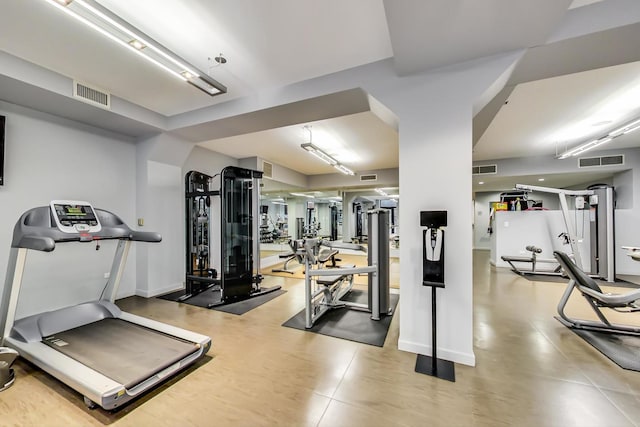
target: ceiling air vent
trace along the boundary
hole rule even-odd
[[[366,174],[364,175],[360,175],[360,181],[377,181],[377,174]]]
[[[473,166],[472,169],[472,174],[474,175],[489,174],[497,174],[497,166],[498,165],[495,164],[491,165],[485,165]]]
[[[272,178],[273,176],[273,164],[269,163],[270,162],[263,161],[263,166],[262,170],[263,172],[263,176],[267,178]]]
[[[594,167],[610,166],[615,165],[624,165],[624,155],[620,155],[604,156],[600,157],[578,158],[578,164],[579,168]]]
[[[106,109],[110,109],[110,94],[98,89],[76,81],[74,81],[73,88],[73,96],[78,99],[82,101],[90,104],[96,106]]]

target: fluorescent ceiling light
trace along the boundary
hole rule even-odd
[[[341,164],[335,159],[331,156],[323,151],[312,143],[312,133],[311,126],[304,126],[305,129],[309,131],[310,137],[310,142],[301,144],[301,147],[313,155],[330,165],[331,165],[342,173],[348,175],[356,175],[353,171]]]
[[[639,128],[640,126],[640,119],[638,119],[619,128],[609,133],[609,136],[613,138],[614,137],[629,133]]]
[[[200,72],[193,66],[105,8],[93,0],[44,0],[58,9],[113,41],[135,53],[146,60],[177,78],[187,82],[211,96],[227,93],[226,87],[204,73]]]
[[[380,188],[376,188],[375,191],[379,194],[383,196],[388,196],[388,195],[384,190]]]
[[[559,159],[565,159],[569,157],[576,156],[610,141],[615,138],[632,132],[640,128],[640,119],[637,119],[622,126],[597,139],[591,140],[565,152],[558,156]]]
[[[311,143],[305,143],[300,146],[313,155],[330,165],[335,165],[339,162],[332,157]]]
[[[577,147],[562,154],[558,159],[565,159],[569,157],[576,156],[599,146],[612,140],[612,137],[604,137],[599,139],[590,141]]]
[[[333,166],[335,168],[344,174],[352,176],[355,175],[355,172],[354,172],[348,168],[343,165],[339,164],[337,164]]]
[[[314,198],[314,197],[315,196],[302,193],[293,193],[293,192],[289,195],[301,197]]]

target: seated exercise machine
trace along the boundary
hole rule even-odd
[[[628,313],[640,311],[640,288],[624,294],[611,294],[603,292],[596,282],[573,263],[566,253],[555,251],[554,255],[570,279],[566,289],[558,305],[559,321],[570,328],[629,334],[640,336],[640,326],[613,324],[608,320],[601,309],[606,308]],[[564,311],[570,296],[574,289],[579,291],[585,298],[598,317],[599,321],[582,320],[570,318]]]
[[[562,275],[561,268],[559,265],[552,271],[546,270],[536,270],[537,263],[550,263],[557,264],[556,259],[539,258],[538,255],[542,253],[542,249],[533,245],[529,245],[524,248],[531,253],[531,257],[509,256],[501,256],[501,259],[509,264],[514,272],[521,275],[531,274],[534,275]],[[513,264],[516,263],[531,263],[531,269],[524,269]]]
[[[290,262],[299,260],[297,258],[296,252],[298,249],[297,245],[299,241],[291,239],[289,241],[289,245],[292,252],[285,253],[278,256],[285,259],[284,264],[282,268],[277,268],[271,270],[275,273],[279,272],[284,273],[294,274],[294,271],[289,269],[288,266]]]
[[[272,272],[277,273],[277,272],[294,274],[294,271],[288,268],[289,263],[293,261],[298,261],[300,264],[297,253],[298,249],[300,249],[298,245],[303,241],[302,239],[298,240],[292,240],[289,241],[289,245],[292,251],[278,256],[285,259],[286,259],[282,268],[272,269]],[[336,258],[338,251],[332,248],[320,248],[316,257],[317,261],[322,265],[330,261],[329,268],[336,268],[337,266],[336,262],[341,260]],[[325,242],[324,240],[316,239],[320,241]]]
[[[612,283],[615,281],[614,219],[615,197],[614,187],[606,185],[593,185],[584,190],[569,190],[527,185],[517,184],[515,189],[526,191],[537,191],[558,195],[561,210],[565,226],[565,232],[560,235],[565,237],[566,243],[570,245],[573,259],[578,267],[592,275]],[[589,209],[589,224],[590,246],[588,254],[582,252],[578,243],[576,221],[572,220],[566,196],[571,196],[575,198],[575,210]]]
[[[369,211],[369,234],[371,238],[368,254],[368,267],[356,267],[352,265],[335,268],[322,268],[318,255],[322,244],[332,249],[339,248],[364,251],[363,245],[333,242],[317,239],[309,239],[299,242],[299,248],[296,253],[300,262],[305,264],[305,328],[312,328],[315,322],[323,315],[331,309],[346,307],[371,312],[371,320],[380,320],[382,315],[389,315],[393,313],[390,307],[389,282],[388,212],[382,209]],[[352,290],[354,274],[368,274],[368,304],[362,304],[341,300],[344,296]]]
[[[36,207],[23,214],[15,226],[0,309],[0,345],[5,345],[19,352],[22,357],[82,394],[86,405],[91,408],[97,405],[109,410],[119,407],[186,368],[204,356],[211,346],[211,338],[190,331],[122,311],[114,302],[125,267],[126,259],[132,242],[161,242],[161,236],[157,233],[131,230],[117,215],[107,211],[93,208],[88,202],[60,200],[51,202],[50,206]],[[49,311],[45,311],[15,319],[28,250],[51,252],[60,244],[96,242],[96,251],[103,240],[118,240],[108,281],[98,299]],[[64,283],[50,283],[63,289]],[[68,265],[70,274],[74,274],[73,265]]]

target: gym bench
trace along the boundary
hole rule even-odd
[[[559,265],[552,271],[542,271],[536,270],[537,263],[557,263],[556,259],[550,259],[538,258],[538,254],[542,253],[542,249],[533,245],[529,245],[524,248],[531,253],[531,257],[509,256],[501,256],[501,259],[509,264],[514,272],[521,275],[528,274],[546,274],[561,275],[561,268]],[[516,267],[513,263],[531,263],[532,265],[531,270],[527,270]]]

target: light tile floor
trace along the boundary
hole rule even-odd
[[[303,308],[303,285],[299,279],[268,276],[266,286],[280,284],[289,292],[241,317],[157,299],[129,298],[118,303],[126,310],[210,335],[214,343],[207,359],[193,369],[116,413],[85,409],[81,396],[23,360],[16,363],[17,381],[12,388],[0,394],[0,425],[40,425],[204,426],[508,426],[640,426],[640,373],[620,369],[553,318],[556,306],[565,286],[559,283],[530,282],[505,269],[490,268],[486,251],[474,253],[474,314],[476,367],[456,366],[457,382],[453,383],[414,373],[415,355],[397,350],[399,315],[395,315],[384,349],[282,327],[281,324]],[[579,299],[571,299],[571,311],[587,315]],[[623,317],[640,325],[640,313]]]

